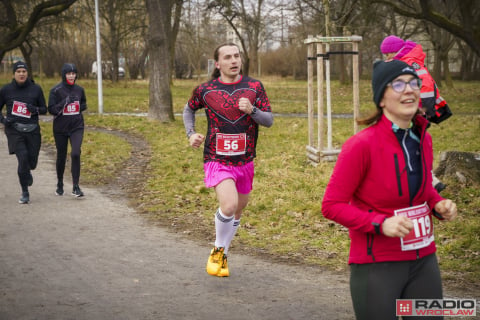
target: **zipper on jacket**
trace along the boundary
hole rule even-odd
[[[367,254],[371,256],[372,256],[372,260],[375,261],[375,260],[372,249],[373,245],[374,235],[368,234],[367,235]]]
[[[422,133],[420,143],[421,161],[422,165],[423,181],[423,182],[418,193],[420,193],[420,190],[424,191],[426,187],[427,176],[425,175],[431,174],[431,173],[427,171],[427,166],[424,152],[423,145],[424,140],[426,133],[426,128]]]
[[[397,182],[397,187],[399,192],[399,196],[402,196],[403,194],[401,184],[401,174],[399,166],[398,158],[397,154],[394,154],[394,158],[396,174]]]

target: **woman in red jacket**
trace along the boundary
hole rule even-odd
[[[357,319],[395,319],[396,299],[442,299],[442,288],[433,233],[433,215],[442,220],[453,220],[457,214],[456,204],[449,200],[443,199],[432,185],[433,150],[431,137],[426,131],[429,122],[419,114],[418,103],[420,95],[421,81],[413,68],[402,61],[393,60],[388,62],[379,61],[374,64],[372,84],[376,109],[374,115],[356,122],[370,126],[347,140],[343,146],[325,193],[322,204],[322,212],[325,217],[339,223],[348,228],[351,241],[349,260],[351,275],[350,283],[352,300]]]

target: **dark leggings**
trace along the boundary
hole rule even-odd
[[[68,141],[70,140],[71,150],[71,167],[72,181],[74,185],[78,185],[80,177],[80,163],[81,147],[83,139],[84,129],[78,129],[71,133],[66,134],[62,134],[56,133],[54,135],[57,152],[56,166],[56,170],[58,182],[63,182],[65,168],[67,156],[68,145]]]
[[[36,167],[38,162],[39,154],[41,143],[41,136],[38,134],[28,134],[20,135],[17,138],[15,148],[15,154],[17,158],[18,164],[17,172],[22,191],[28,191],[28,185],[31,178],[31,170],[34,170]]]
[[[440,273],[437,259],[435,253],[417,260],[394,262],[385,262],[366,264],[351,264],[350,286],[353,305],[357,320],[373,320],[377,319],[381,320],[396,319],[396,299],[442,299],[443,297]],[[408,317],[407,320],[414,319],[443,319],[443,317],[423,317]]]

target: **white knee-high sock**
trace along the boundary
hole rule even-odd
[[[240,224],[240,219],[238,220],[234,219],[230,234],[228,236],[227,242],[225,246],[224,253],[224,254],[228,254],[228,250],[232,240],[237,232],[238,228]]]
[[[234,218],[233,216],[229,217],[225,216],[219,207],[215,215],[215,224],[216,236],[215,245],[218,249],[218,247],[224,247],[230,242],[227,242],[230,234],[233,227]]]

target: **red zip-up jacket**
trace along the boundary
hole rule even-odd
[[[391,238],[379,233],[379,227],[386,218],[393,216],[395,210],[427,203],[430,209],[434,208],[435,204],[443,199],[432,186],[432,171],[433,159],[432,140],[430,134],[426,130],[429,122],[418,114],[415,118],[415,124],[420,134],[420,143],[422,174],[422,182],[419,190],[412,200],[409,193],[405,154],[392,128],[392,123],[383,114],[381,119],[375,124],[361,131],[347,140],[344,144],[338,158],[322,202],[322,212],[324,216],[348,228],[351,241],[349,259],[349,264],[353,263],[360,264],[378,262],[414,260],[436,252],[436,247],[434,241],[428,246],[420,249],[408,251],[402,251],[400,238]]]

